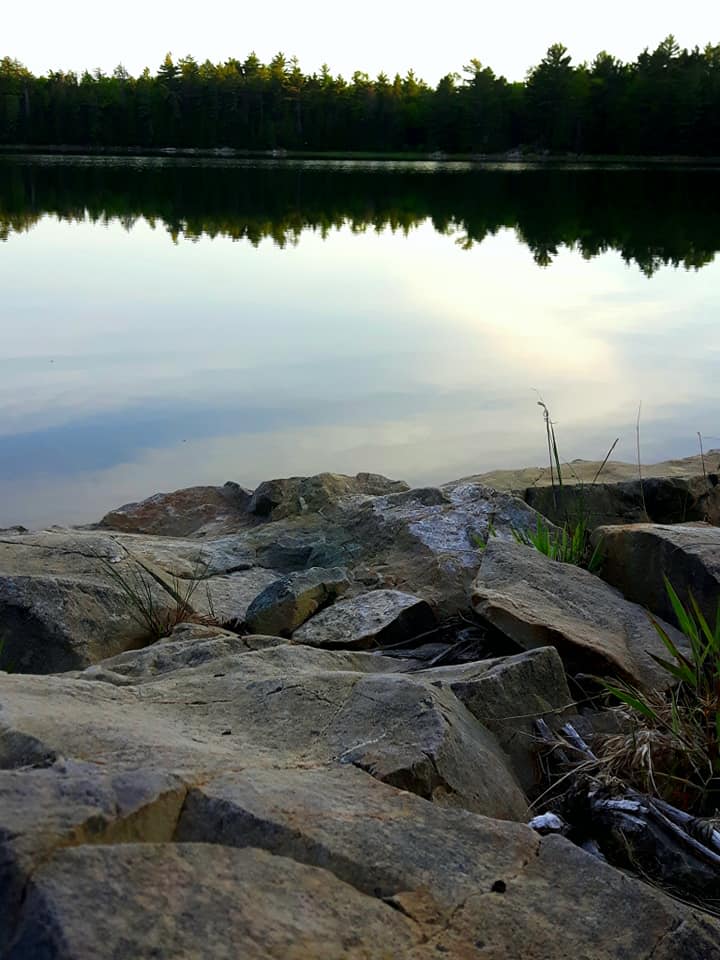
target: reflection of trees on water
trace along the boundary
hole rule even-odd
[[[588,260],[613,249],[649,277],[665,264],[697,269],[711,262],[719,245],[720,192],[717,188],[718,172],[682,170],[473,170],[433,173],[389,170],[335,169],[297,165],[257,167],[160,163],[87,163],[27,162],[12,158],[0,166],[0,240],[30,229],[47,214],[68,222],[120,223],[130,231],[140,218],[154,227],[164,227],[173,240],[220,236],[257,245],[267,239],[281,248],[297,244],[306,230],[324,236],[346,227],[356,233],[389,231],[407,233],[426,223],[467,251],[504,228],[514,229],[539,266],[549,266],[563,248],[577,251]]]

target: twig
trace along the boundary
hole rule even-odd
[[[710,491],[707,474],[703,447],[702,436],[698,430],[697,434],[699,443],[701,460],[704,480],[706,489],[706,493],[709,495]]]
[[[638,409],[636,424],[636,445],[638,470],[642,507],[645,518],[649,523],[650,519],[647,509],[644,493],[644,485],[642,473],[640,446],[640,425],[642,405],[642,401],[640,401]]]
[[[592,486],[596,483],[598,478],[602,472],[606,465],[615,448],[619,441],[619,438],[616,438],[607,453],[592,481]]]

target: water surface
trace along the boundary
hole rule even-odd
[[[714,257],[720,244],[720,173],[705,170],[533,169],[455,165],[212,161],[0,157],[0,523],[87,522],[119,503],[192,484],[236,480],[251,487],[267,477],[319,472],[372,470],[421,485],[493,468],[544,462],[545,447],[537,390],[553,410],[564,457],[602,458],[616,436],[618,457],[634,459],[636,409],[642,400],[642,442],[645,461],[696,453],[698,430],[717,447],[720,271]]]

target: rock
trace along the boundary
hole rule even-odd
[[[493,540],[488,545],[473,591],[472,602],[477,612],[524,649],[551,645],[557,648],[568,669],[573,672],[616,675],[645,689],[668,687],[668,675],[652,658],[651,654],[662,656],[667,654],[645,611],[640,607],[624,599],[620,593],[589,572],[573,565],[552,561],[534,549],[519,544]],[[664,625],[679,645],[685,647],[682,636],[669,625]]]
[[[264,649],[284,643],[282,638],[256,635],[239,636],[233,633],[227,633],[212,627],[205,627],[187,623],[175,628],[171,637],[138,651],[129,651],[88,667],[76,676],[88,680],[99,680],[119,685],[130,685],[149,676],[155,678],[182,670],[194,670],[206,663],[240,653]]]
[[[339,601],[316,615],[293,634],[293,642],[322,647],[337,647],[349,649],[366,649],[399,643],[432,630],[436,625],[435,616],[427,603],[417,597],[394,590],[377,590],[351,598]]]
[[[493,471],[469,479],[520,496],[541,513],[560,524],[568,517],[585,516],[589,526],[638,522],[677,523],[708,520],[715,524],[720,523],[720,450],[709,450],[703,459],[701,455],[642,466],[643,483],[641,489],[637,463],[608,462],[576,460],[563,464],[563,492],[551,490],[551,475],[548,467],[540,467]]]
[[[258,567],[232,574],[215,576],[201,582],[192,597],[193,606],[204,615],[224,626],[237,628],[246,621],[248,608],[258,595],[278,580],[275,572]]]
[[[596,478],[605,485],[637,480],[638,475],[637,461],[631,463],[609,460],[604,465],[602,461],[591,461],[577,459],[562,464],[564,481],[591,486]],[[706,451],[704,459],[698,454],[690,457],[665,461],[643,466],[642,473],[644,478],[681,478],[716,474],[720,474],[720,448]],[[549,466],[493,471],[466,478],[467,482],[478,482],[505,492],[521,494],[529,487],[550,486],[552,481]]]
[[[363,677],[353,688],[351,694],[326,734],[331,753],[341,764],[351,764],[370,773],[379,780],[445,806],[460,807],[500,819],[526,820],[527,802],[496,740],[448,691],[420,684],[414,677],[385,675]]]
[[[568,686],[562,662],[555,647],[543,647],[512,656],[481,661],[467,665],[432,668],[415,674],[419,679],[425,676],[436,686],[447,687],[485,727],[492,731],[511,760],[514,771],[524,789],[531,793],[543,784],[543,775],[539,765],[537,732],[534,727],[535,720],[542,717],[552,729],[557,729],[569,714],[574,702]]]
[[[231,481],[220,487],[202,486],[183,489],[170,493],[159,493],[140,502],[127,504],[108,513],[99,522],[98,527],[127,533],[148,534],[167,537],[205,536],[211,533],[215,535],[247,525],[246,512],[252,493]]]
[[[292,574],[274,581],[255,597],[248,607],[245,617],[249,629],[256,633],[280,636],[288,636],[321,608],[332,602],[349,588],[349,583],[346,570],[339,568],[324,568],[315,567],[298,573]]]
[[[147,642],[151,636],[147,623],[140,617],[137,605],[130,600],[118,577],[143,596],[146,607],[152,605],[154,615],[160,620],[170,616],[177,603],[171,593],[161,585],[162,576],[153,574],[128,555],[120,546],[107,536],[59,531],[0,538],[0,645],[2,649],[1,669],[5,666],[20,672],[48,673],[79,668]]]
[[[511,539],[513,529],[535,529],[538,515],[522,501],[473,482],[407,491],[406,485],[365,473],[352,478],[326,474],[313,477],[274,481],[259,486],[246,518],[233,535],[180,538],[118,533],[112,536],[135,556],[154,565],[170,577],[191,578],[200,570],[204,577],[228,577],[262,567],[283,575],[315,567],[344,567],[354,585],[400,590],[422,597],[442,613],[453,614],[467,603],[467,594],[483,553],[479,546],[491,535]],[[247,605],[246,584],[239,578],[231,584],[209,584],[216,595],[215,606],[224,606],[221,622],[229,624],[239,619],[238,610]]]
[[[706,478],[701,475],[685,477],[647,477],[641,483],[638,479],[612,483],[598,483],[591,485],[565,484],[561,493],[546,486],[530,487],[524,492],[525,499],[536,510],[557,523],[584,518],[589,527],[605,524],[639,523],[649,519],[659,523],[679,523],[708,520],[716,524],[720,522],[720,487],[717,483],[717,475]]]
[[[416,924],[378,899],[365,896],[327,872],[253,849],[231,849],[208,844],[142,844],[84,847],[64,851],[36,872],[15,942],[7,954],[7,960],[35,957],[101,960],[122,957],[165,959],[181,957],[246,958],[250,960],[335,960],[340,956],[355,960],[387,957],[386,944],[408,957],[423,938]]]
[[[553,680],[556,655],[545,650],[502,662],[406,673],[409,664],[362,652],[318,650],[187,625],[151,649],[127,652],[80,674],[51,677],[0,675],[0,955],[10,960],[36,957],[103,960],[121,956],[167,960],[180,956],[386,959],[429,960],[438,956],[620,959],[710,958],[717,955],[720,924],[588,855],[563,838],[540,836],[523,824],[500,818],[527,816],[527,804],[496,740],[457,696],[489,714],[505,707],[499,687],[504,670],[509,705],[524,675],[535,679],[539,704],[562,694]],[[470,687],[485,682],[486,698]]]
[[[115,768],[130,769],[149,764],[201,776],[233,767],[240,755],[244,765],[261,762],[353,764],[437,802],[506,818],[525,819],[527,802],[494,736],[448,691],[401,673],[406,662],[351,651],[330,651],[264,642],[242,653],[243,638],[204,635],[195,641],[169,641],[101,663],[80,674],[46,678],[0,675],[0,756],[11,769],[31,754],[46,763],[59,756],[86,756]]]
[[[365,473],[358,474],[354,477],[329,473],[324,473],[311,477],[298,477],[266,481],[255,490],[248,505],[248,512],[259,517],[275,520],[308,512],[317,512],[335,505],[345,498],[361,496],[376,496],[409,489],[404,482],[390,480],[380,475]]]
[[[0,954],[6,945],[23,895],[26,877],[40,860],[46,860],[63,847],[102,843],[128,843],[137,840],[161,842],[171,840],[187,790],[185,784],[173,775],[146,769],[116,774],[94,764],[70,761],[58,761],[46,768],[0,772],[0,817],[2,822],[0,850]]]
[[[709,623],[714,624],[720,601],[720,528],[707,525],[685,525],[665,526],[657,524],[631,525],[599,528],[592,537],[596,543],[601,541],[603,554],[602,576],[630,599],[646,607],[659,616],[676,623],[675,616],[667,594],[663,578],[667,576],[684,603],[689,605],[689,592],[693,594]]]
[[[606,960],[628,957],[650,959],[656,950],[669,960],[672,956],[716,957],[717,920],[700,916],[580,851],[563,838],[540,838],[526,827],[473,816],[463,811],[441,809],[363,778],[357,771],[265,771],[245,777],[223,777],[190,792],[177,830],[179,839],[203,844],[211,837],[225,846],[260,847],[300,863],[321,866],[367,896],[381,897],[428,933],[427,952],[414,951],[412,957],[514,957],[560,960],[575,956]]]

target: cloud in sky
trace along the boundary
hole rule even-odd
[[[126,0],[122,5],[103,5],[91,0],[36,0],[32,7],[11,2],[3,12],[2,54],[16,57],[40,74],[50,69],[111,69],[121,61],[134,74],[147,65],[154,71],[168,50],[177,57],[191,53],[199,60],[221,61],[231,56],[243,58],[253,49],[266,61],[277,51],[298,56],[304,69],[311,72],[327,61],[333,71],[349,75],[356,69],[404,73],[411,67],[431,83],[475,57],[510,79],[522,79],[528,68],[539,61],[550,43],[565,42],[577,61],[587,60],[604,48],[626,60],[634,59],[645,46],[652,48],[671,32],[684,47],[720,41],[720,10],[712,0],[687,0],[680,8],[674,0],[610,0],[594,6],[571,0],[519,0],[504,4],[482,0],[453,0],[445,5],[432,0],[366,0],[359,4],[341,4],[327,0],[277,0],[273,3],[239,3],[235,0],[207,0],[202,4],[181,0]]]

